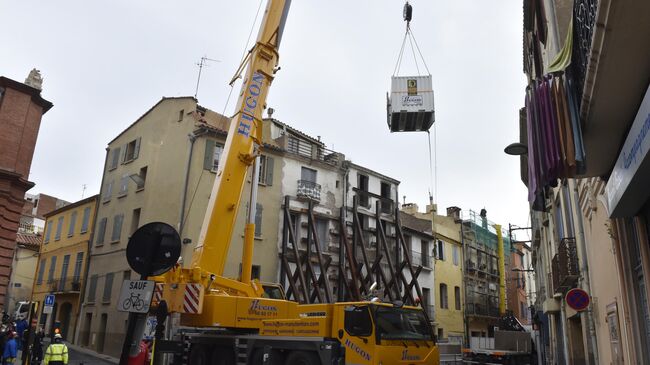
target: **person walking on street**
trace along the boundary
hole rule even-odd
[[[68,365],[68,348],[63,342],[61,334],[58,333],[54,335],[53,343],[49,345],[45,353],[44,360],[45,365]]]
[[[17,349],[16,336],[17,336],[16,332],[9,332],[9,339],[6,343],[4,349],[2,358],[3,360],[3,365],[10,364],[14,364],[17,356]]]
[[[39,365],[43,359],[42,339],[44,338],[44,334],[42,330],[39,330],[34,336],[31,352],[31,360],[30,364]]]

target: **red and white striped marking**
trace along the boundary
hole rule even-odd
[[[200,293],[202,289],[202,284],[187,283],[185,288],[183,308],[185,313],[197,314],[199,309],[199,303]]]
[[[164,283],[156,283],[155,286],[151,305],[154,306],[158,304],[162,299],[164,287]]]

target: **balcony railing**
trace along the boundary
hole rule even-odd
[[[81,288],[81,282],[80,278],[69,278],[65,279],[57,279],[48,284],[51,292],[56,293],[76,293],[80,292]]]
[[[424,267],[431,267],[431,259],[429,255],[422,255],[421,253],[417,252],[411,252],[412,264],[414,266],[422,265]]]
[[[320,201],[321,191],[321,185],[311,181],[305,180],[298,180],[297,195],[299,197],[307,198],[316,201]]]
[[[574,70],[577,83],[578,99],[580,101],[582,96],[591,49],[594,27],[596,20],[596,16],[598,4],[598,0],[576,0],[574,3],[574,16],[573,21],[574,35],[572,55],[572,65]]]
[[[336,166],[343,160],[342,154],[325,148],[318,144],[291,136],[287,141],[287,152],[313,160],[321,161],[321,162]]]
[[[499,317],[499,311],[498,306],[492,305],[487,305],[483,303],[466,303],[466,314],[469,315],[480,316]]]
[[[579,274],[579,269],[576,244],[575,238],[565,238],[560,241],[557,254],[552,258],[552,272],[553,288],[555,293],[564,293],[576,285]]]

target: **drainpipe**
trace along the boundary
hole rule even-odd
[[[569,337],[566,324],[567,320],[566,315],[566,310],[565,306],[566,304],[564,300],[561,300],[561,304],[560,323],[563,336],[564,337],[562,341],[563,345],[562,352],[563,350],[565,364],[569,364],[573,362],[570,361],[568,345]],[[556,330],[556,336],[557,334],[557,328]]]
[[[592,293],[590,285],[589,274],[586,245],[584,231],[583,218],[581,209],[578,198],[579,197],[578,188],[576,181],[572,179],[573,191],[573,198],[574,206],[576,207],[579,219],[576,219],[578,228],[578,237],[577,241],[579,245],[582,258],[580,261],[580,277],[585,289],[591,297]],[[590,302],[590,307],[582,315],[586,317],[594,362],[594,364],[599,364],[597,337],[593,316],[593,303]]]
[[[194,132],[188,134],[189,143],[188,150],[188,158],[186,164],[185,173],[185,177],[182,191],[181,196],[181,202],[179,216],[179,222],[178,226],[179,234],[182,238],[182,234],[185,222],[185,208],[187,197],[187,187],[189,182],[189,178],[193,153],[193,146],[198,136],[199,136],[205,133],[201,133],[197,134]]]

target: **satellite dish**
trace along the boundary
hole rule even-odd
[[[181,250],[181,242],[180,237],[175,228],[168,224],[160,222],[153,222],[140,227],[130,238],[127,245],[126,254],[129,266],[136,272],[144,276],[153,276],[160,275],[170,270],[177,262],[180,256]]]

